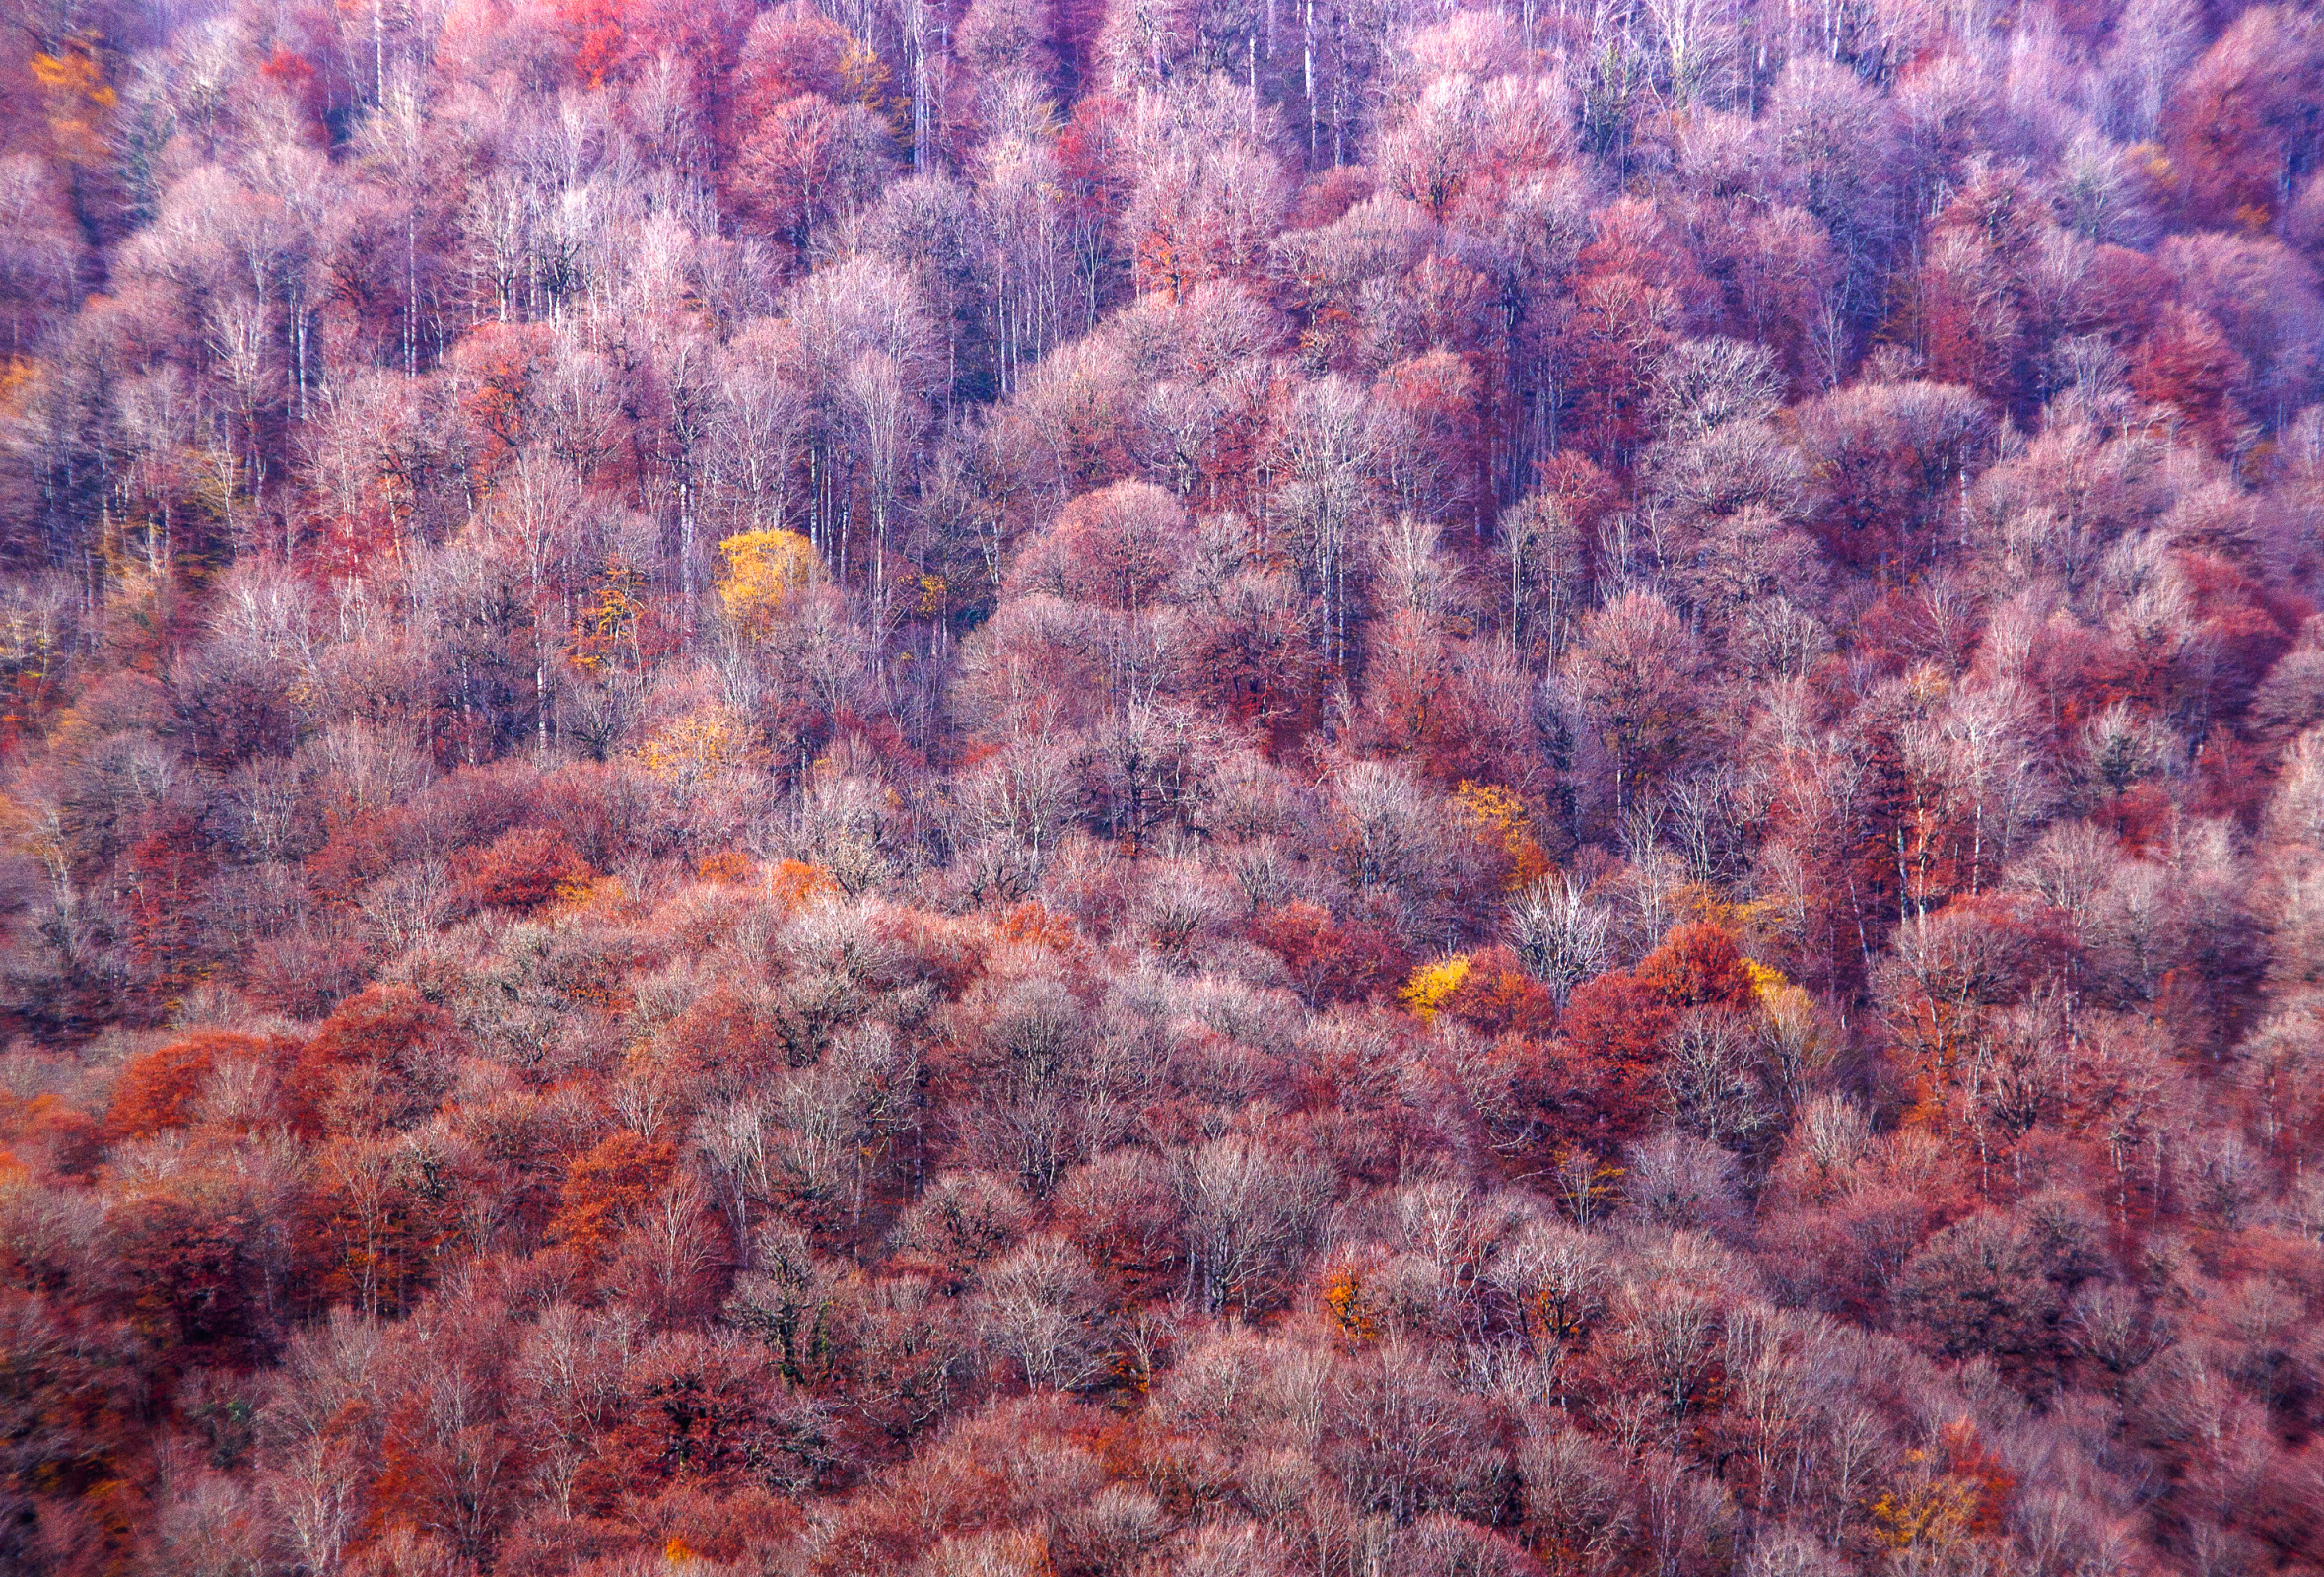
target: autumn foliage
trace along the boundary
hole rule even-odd
[[[2324,1572],[2324,34],[2313,6],[2116,0],[1220,5],[1130,0],[465,0],[444,5],[23,5],[0,34],[0,1573],[41,1577],[2246,1577]]]

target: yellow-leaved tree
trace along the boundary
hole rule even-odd
[[[1503,885],[1510,892],[1520,891],[1548,875],[1552,863],[1533,833],[1524,799],[1511,790],[1498,785],[1476,783],[1464,779],[1452,796],[1485,836],[1501,845],[1511,863]]]
[[[649,773],[665,783],[690,788],[750,762],[752,741],[748,720],[726,705],[713,701],[697,707],[659,728],[633,752]]]
[[[1440,961],[1418,967],[1409,976],[1399,996],[1408,1009],[1424,1021],[1432,1022],[1439,1007],[1452,996],[1469,975],[1471,961],[1468,955],[1454,955]]]
[[[34,80],[44,94],[54,156],[75,167],[96,166],[106,154],[102,130],[117,103],[116,91],[105,82],[94,35],[78,34],[66,39],[56,53],[35,53],[27,61]]]
[[[752,641],[765,640],[779,615],[798,589],[810,582],[818,565],[815,550],[806,537],[794,531],[775,529],[741,533],[724,539],[719,547],[726,566],[716,586],[729,619]]]

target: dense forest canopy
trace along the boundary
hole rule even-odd
[[[2306,5],[2156,0],[17,0],[0,56],[0,1569],[33,1577],[1369,1577],[2324,1574],[2324,20]]]

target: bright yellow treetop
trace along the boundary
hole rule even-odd
[[[818,563],[814,548],[805,536],[793,531],[776,529],[747,532],[724,539],[719,546],[726,567],[716,587],[729,617],[752,640],[764,640],[770,632],[775,620],[796,590],[811,580]]]

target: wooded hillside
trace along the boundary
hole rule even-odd
[[[2310,7],[2217,0],[1522,0],[1499,12],[1358,0],[25,0],[0,47],[0,1570],[49,1577],[1462,1577],[2324,1574],[2324,26]]]

